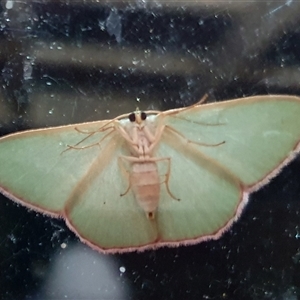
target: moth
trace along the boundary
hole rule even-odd
[[[0,191],[9,198],[30,208],[53,217],[64,218],[68,226],[82,241],[98,251],[106,253],[137,251],[167,246],[194,244],[211,239],[217,239],[237,220],[248,201],[249,194],[266,184],[300,151],[300,98],[295,96],[267,95],[206,104],[199,103],[188,107],[161,112],[153,111],[136,111],[108,120],[27,131],[8,135],[0,139]]]

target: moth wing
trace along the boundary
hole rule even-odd
[[[176,246],[182,244],[191,244],[218,237],[230,226],[240,213],[243,207],[247,203],[248,197],[248,193],[244,191],[242,186],[239,180],[220,165],[201,153],[193,144],[188,144],[171,131],[166,130],[163,136],[157,152],[158,157],[167,157],[171,158],[171,165],[168,186],[170,191],[179,201],[174,200],[169,193],[165,184],[162,184],[160,201],[157,214],[157,224],[159,241],[160,245],[170,245]],[[168,169],[163,162],[158,162],[159,172],[163,179]]]
[[[131,191],[121,198],[120,194],[128,188],[128,174],[120,169],[118,159],[120,155],[129,154],[125,141],[115,130],[108,137],[101,141],[108,131],[97,132],[76,147],[82,147],[101,142],[100,144],[84,149],[72,149],[65,151],[69,145],[75,145],[88,135],[77,131],[75,127],[81,131],[93,132],[104,126],[106,121],[96,122],[23,132],[4,137],[0,141],[0,175],[1,191],[10,198],[28,207],[50,215],[65,218],[69,226],[82,240],[98,250],[120,251],[153,243],[156,239],[156,224],[148,221],[144,212],[139,208]]]
[[[203,105],[197,105],[186,108],[164,112],[157,116],[159,123],[166,125],[155,155],[159,157],[169,157],[171,162],[171,170],[169,176],[169,191],[181,201],[173,201],[167,189],[162,187],[162,195],[157,214],[159,235],[161,243],[172,245],[196,243],[205,240],[219,237],[239,216],[248,199],[249,192],[263,185],[273,176],[299,151],[300,129],[300,98],[288,96],[258,96],[225,102]],[[166,174],[166,169],[161,167],[160,174]]]
[[[87,130],[91,131],[96,130],[103,126],[107,122],[98,122],[26,131],[6,136],[0,139],[0,175],[1,191],[10,198],[20,202],[28,207],[55,215],[61,215],[68,197],[80,179],[87,171],[92,162],[101,152],[101,148],[96,146],[85,150],[67,150],[69,145],[74,145],[84,139],[87,135],[76,131],[75,127],[82,131]],[[106,132],[99,132],[87,139],[87,143],[80,144],[79,147],[99,142]],[[104,147],[107,142],[107,140],[100,146]]]
[[[278,173],[281,168],[299,151],[300,131],[300,97],[274,95],[276,96],[258,96],[204,105],[196,105],[186,109],[172,110],[161,114],[159,118],[165,118],[164,123],[179,132],[188,140],[192,142],[206,144],[202,146],[195,145],[201,152],[217,162],[241,180],[243,184],[250,187],[265,182],[271,177]],[[222,145],[214,146],[214,145],[224,142]]]

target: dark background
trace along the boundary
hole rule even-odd
[[[193,104],[208,92],[211,101],[263,94],[300,94],[300,1],[207,2],[153,1],[94,2],[90,1],[33,1],[21,2],[1,1],[0,9],[0,135],[27,129],[111,118],[136,108],[164,110]],[[297,158],[268,185],[250,196],[250,202],[240,219],[221,239],[191,246],[117,255],[104,255],[90,249],[79,241],[63,222],[32,212],[0,195],[0,299],[247,299],[300,299],[300,162]]]

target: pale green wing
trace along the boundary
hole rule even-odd
[[[122,155],[129,155],[127,147],[121,146],[124,142],[120,136],[119,139],[112,139],[104,151],[93,163],[88,171],[81,179],[76,187],[70,195],[66,204],[66,208],[65,213],[68,225],[76,232],[83,241],[88,243],[92,247],[101,251],[113,252],[132,251],[156,242],[157,236],[156,222],[147,219],[145,212],[138,205],[131,190],[125,195],[120,197],[127,189],[129,185],[128,175],[120,166],[117,159]]]
[[[155,157],[171,157],[171,169],[169,183],[170,192],[181,200],[173,200],[165,187],[162,186],[162,194],[157,215],[157,225],[160,242],[171,245],[196,243],[205,240],[219,237],[239,216],[247,202],[249,192],[258,188],[264,184],[273,176],[299,151],[300,131],[300,98],[285,96],[265,96],[240,99],[226,102],[203,105],[196,105],[185,109],[181,109],[164,112],[158,116],[159,122],[166,126]],[[165,169],[160,168],[160,174],[164,175]]]
[[[97,156],[100,155],[110,138],[114,137],[115,132],[101,143],[101,148],[97,146],[82,150],[71,150],[65,151],[69,145],[75,145],[87,136],[87,134],[77,132],[74,127],[91,132],[103,126],[106,122],[98,122],[29,131],[18,133],[4,137],[0,139],[0,179],[1,191],[14,200],[20,200],[24,204],[43,211],[46,210],[50,213],[58,215],[63,211],[66,201],[80,179],[87,171]],[[77,146],[83,146],[99,142],[107,132],[105,131],[91,136],[86,142]]]
[[[250,187],[260,183],[263,179],[267,179],[276,174],[282,166],[290,160],[298,149],[300,137],[300,98],[291,96],[279,96],[258,96],[210,104],[193,106],[189,108],[164,112],[160,116],[163,122],[174,129],[190,141],[206,144],[206,146],[195,145],[199,151],[214,160],[240,179],[243,184]],[[220,146],[212,146],[223,142]]]
[[[220,165],[204,155],[192,144],[187,144],[185,140],[179,138],[172,132],[166,131],[163,136],[162,140],[157,152],[157,157],[171,157],[171,169],[169,183],[170,192],[176,197],[180,199],[179,201],[172,199],[165,185],[162,185],[160,202],[157,214],[158,242],[175,246],[181,244],[190,244],[213,238],[218,238],[237,218],[248,199],[248,193],[243,191],[243,187],[238,179]],[[163,176],[166,172],[162,162],[158,162],[160,173]]]
[[[153,243],[157,238],[156,222],[150,222],[137,204],[131,192],[121,198],[120,194],[125,192],[129,184],[126,172],[122,173],[118,163],[118,156],[123,155],[129,155],[124,139],[115,131],[102,141],[99,146],[95,146],[81,150],[75,149],[66,150],[68,145],[75,145],[88,135],[75,131],[75,127],[82,131],[92,132],[103,126],[105,122],[99,122],[59,127],[50,129],[30,131],[12,135],[0,139],[0,179],[1,191],[10,198],[19,202],[31,208],[51,215],[64,217],[67,223],[80,239],[98,250],[125,251]],[[99,142],[108,131],[104,131],[93,135],[78,146],[86,146]]]

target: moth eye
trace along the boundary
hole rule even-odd
[[[148,115],[144,112],[141,112],[141,118],[142,120],[146,120],[147,116]]]
[[[135,113],[131,113],[128,117],[130,121],[131,122],[135,122],[136,120],[136,118]]]

